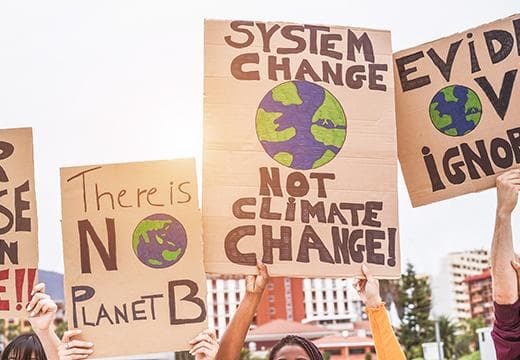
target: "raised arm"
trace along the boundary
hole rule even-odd
[[[372,276],[367,266],[363,263],[362,268],[363,278],[357,281],[354,285],[361,299],[365,304],[369,318],[370,326],[374,340],[377,357],[380,360],[406,360],[405,356],[391,326],[387,312],[380,296],[379,285],[379,281]]]
[[[511,215],[518,201],[518,194],[520,187],[520,169],[514,169],[499,176],[496,181],[497,193],[497,198],[496,221],[491,250],[491,270],[493,286],[493,298],[496,303],[501,305],[510,304],[514,304],[518,299],[518,285],[517,276],[511,264],[515,259],[512,237]]]
[[[29,315],[28,319],[34,332],[38,337],[42,345],[48,360],[58,360],[58,346],[61,342],[54,331],[54,321],[56,316],[57,306],[55,302],[45,292],[45,284],[41,283],[33,287],[31,300],[27,306],[27,310]]]
[[[246,277],[246,293],[223,336],[220,343],[220,347],[216,359],[219,360],[237,360],[240,356],[240,352],[244,345],[245,339],[261,298],[269,279],[267,269],[265,265],[259,263],[257,266],[259,275]]]

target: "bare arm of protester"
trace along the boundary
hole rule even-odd
[[[239,359],[241,349],[243,348],[245,339],[261,298],[269,279],[269,276],[265,264],[257,263],[258,275],[246,276],[246,292],[243,299],[240,304],[221,340],[219,349],[216,360],[232,360]]]
[[[207,329],[199,334],[199,335],[190,341],[191,348],[189,352],[195,357],[195,360],[215,360],[216,356],[219,349],[219,345],[216,338],[216,334],[214,330]]]
[[[496,181],[497,193],[497,198],[496,221],[491,250],[491,270],[493,286],[493,298],[496,303],[501,304],[514,304],[518,299],[518,285],[517,276],[511,264],[515,259],[512,237],[511,215],[518,201],[518,194],[520,187],[520,169],[513,169],[499,176]]]
[[[58,360],[58,355],[57,348],[60,342],[54,331],[54,321],[56,317],[57,307],[56,303],[45,292],[45,284],[41,283],[34,287],[31,294],[32,296],[30,301],[26,308],[29,315],[28,319],[34,332],[38,337],[42,345],[46,355],[49,360]]]
[[[74,338],[79,336],[82,331],[78,329],[69,330],[64,333],[62,340],[58,348],[59,360],[76,360],[88,358],[95,350],[92,349],[93,345],[92,343],[75,339]]]
[[[519,299],[520,297],[520,257],[517,253],[515,256],[515,260],[513,262],[512,260],[512,265],[517,275],[517,283],[519,294]]]
[[[363,263],[362,270],[364,278],[358,280],[354,285],[361,299],[365,304],[369,318],[370,326],[374,340],[377,357],[380,360],[406,360],[405,356],[391,326],[387,312],[380,296],[379,281],[373,277],[367,266]]]

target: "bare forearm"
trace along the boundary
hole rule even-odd
[[[38,337],[42,345],[48,360],[59,360],[58,349],[60,343],[59,339],[52,327],[46,330],[35,330],[35,333]]]
[[[500,304],[511,304],[517,301],[518,297],[518,282],[516,273],[511,264],[515,257],[512,239],[511,214],[506,212],[497,211],[495,230],[492,244],[491,253],[492,278],[493,284],[493,297],[496,302]]]
[[[223,336],[220,343],[220,347],[215,360],[232,360],[239,359],[241,349],[242,349],[250,326],[261,298],[261,294],[256,294],[246,293],[238,309]]]

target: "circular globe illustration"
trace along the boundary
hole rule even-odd
[[[338,101],[329,91],[318,85],[307,81],[290,81],[278,85],[268,92],[259,104],[256,116],[256,132],[259,140],[268,155],[282,165],[298,170],[316,169],[334,159],[343,145],[346,135],[346,118],[342,106]]]
[[[132,243],[134,252],[139,260],[144,264],[153,268],[165,268],[171,266],[180,260],[186,250],[187,242],[187,237],[186,232],[183,226],[178,220],[171,216],[166,214],[153,214],[140,221],[133,232]]]
[[[437,92],[431,101],[429,109],[430,118],[434,126],[441,132],[446,135],[453,136],[463,136],[474,130],[480,121],[482,113],[482,106],[479,98],[473,90],[467,87],[460,85],[453,85],[444,88]]]

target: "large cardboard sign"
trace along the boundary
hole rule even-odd
[[[191,159],[61,168],[62,207],[63,215],[62,225],[63,237],[68,327],[83,329],[83,338],[95,344],[95,357],[138,354],[189,349],[188,341],[206,327],[206,287],[202,256],[201,216],[198,207],[195,162]]]
[[[254,273],[257,259],[268,264],[271,274],[289,276],[343,276],[359,274],[361,263],[368,263],[378,277],[398,276],[400,271],[396,184],[396,145],[390,32],[346,27],[245,21],[210,21],[205,22],[205,109],[204,132],[203,212],[206,271],[216,273]]]
[[[0,129],[0,318],[5,319],[15,317],[21,317],[27,314],[25,307],[28,303],[37,276],[38,256],[37,218],[34,175],[32,129],[28,128]]]
[[[493,187],[496,175],[520,164],[520,82],[518,72],[520,61],[520,14],[394,54],[396,86],[396,104],[399,158],[413,207]]]

